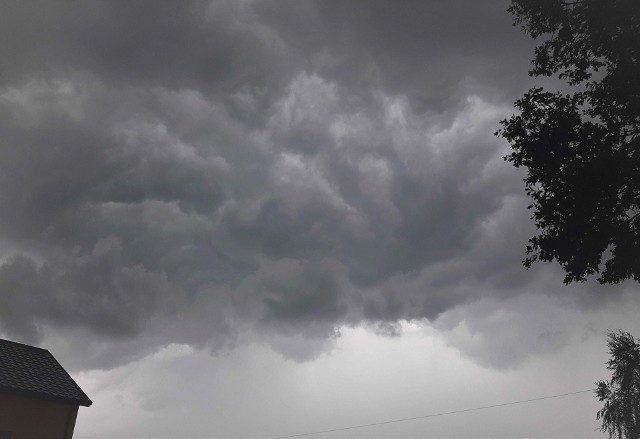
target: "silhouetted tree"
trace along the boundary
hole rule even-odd
[[[583,280],[599,272],[598,282],[615,283],[631,278],[640,281],[640,0],[513,0],[508,10],[525,32],[535,38],[548,37],[536,48],[530,75],[556,77],[567,84],[566,91],[546,91],[539,86],[531,89],[514,105],[520,112],[501,122],[502,128],[495,133],[510,142],[512,152],[504,158],[515,166],[527,168],[526,191],[532,200],[530,207],[538,232],[530,240],[523,263],[527,268],[537,261],[557,261],[565,271],[564,283]]]
[[[595,392],[600,401],[605,401],[603,408],[597,412],[597,419],[602,420],[601,431],[609,433],[610,438],[640,439],[640,339],[637,343],[631,334],[621,331],[608,333],[608,344],[611,357],[606,364],[608,369],[612,371],[612,376],[610,380],[597,382]]]

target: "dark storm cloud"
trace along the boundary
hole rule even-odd
[[[0,213],[0,333],[32,342],[57,333],[85,342],[92,352],[81,367],[111,366],[158,345],[175,342],[220,348],[244,340],[262,340],[294,359],[310,358],[332,342],[340,325],[366,322],[394,335],[397,320],[431,318],[484,297],[503,299],[536,290],[538,278],[522,271],[519,262],[529,229],[519,174],[503,162],[504,146],[492,136],[498,120],[508,114],[513,96],[527,86],[526,70],[532,44],[511,27],[505,2],[213,2],[106,2],[10,3],[1,14],[0,75]]]
[[[139,86],[188,87],[232,91],[244,84],[256,84],[262,88],[272,84],[263,80],[278,77],[284,69],[280,42],[275,34],[254,19],[251,6],[242,2],[214,2],[196,1],[183,4],[162,0],[157,1],[126,2],[122,1],[65,2],[61,3],[37,2],[26,4],[14,3],[3,7],[2,73],[9,81],[32,75],[75,69],[94,72],[110,83]]]
[[[347,57],[355,53],[360,55],[360,60],[368,59],[375,73],[389,93],[406,93],[418,111],[445,110],[453,100],[464,96],[465,90],[459,87],[469,85],[466,81],[475,81],[503,89],[512,85],[519,74],[520,63],[527,62],[528,52],[522,50],[530,43],[517,33],[504,33],[507,20],[504,2],[475,2],[471,1],[442,3],[418,1],[406,2],[401,9],[391,2],[383,1],[372,1],[364,8],[356,3],[325,2],[320,4],[321,14],[326,23],[339,23],[332,28],[330,24],[323,27],[339,37],[332,39],[332,48],[336,51],[344,50],[343,56]],[[350,42],[352,46],[340,44],[346,40]],[[500,27],[503,32],[497,32]]]
[[[37,340],[37,324],[42,323],[54,326],[79,325],[116,338],[135,336],[139,331],[145,314],[156,312],[157,300],[164,290],[171,288],[163,275],[148,272],[141,266],[125,267],[120,259],[122,248],[118,240],[114,238],[99,241],[89,255],[65,256],[50,259],[39,267],[29,257],[17,256],[4,263],[0,275],[2,300],[5,305],[2,309],[3,330],[9,333],[18,333],[32,342]]]

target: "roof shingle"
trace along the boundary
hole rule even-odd
[[[0,391],[69,403],[89,406],[93,403],[48,350],[0,339]]]

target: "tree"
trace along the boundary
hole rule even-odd
[[[554,77],[567,91],[547,91],[541,87],[534,87],[514,104],[520,112],[501,122],[502,128],[495,133],[510,142],[511,152],[504,158],[516,167],[526,167],[528,172],[524,182],[537,232],[529,241],[523,265],[528,268],[537,261],[558,262],[565,271],[564,283],[583,280],[597,274],[599,283],[617,283],[626,279],[640,280],[640,0],[513,0],[508,11],[515,16],[515,24],[535,39],[546,36],[546,40],[537,46],[529,75],[533,77]]]
[[[607,362],[607,369],[613,371],[610,381],[600,381],[596,383],[595,393],[599,400],[605,402],[603,408],[597,412],[597,419],[602,420],[601,431],[609,433],[610,438],[640,439],[640,339],[636,342],[631,334],[621,331],[608,333],[608,342],[610,358]]]

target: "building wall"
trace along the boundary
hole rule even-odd
[[[67,404],[0,393],[0,438],[4,439],[7,435],[11,439],[72,439],[78,409],[77,405]]]

